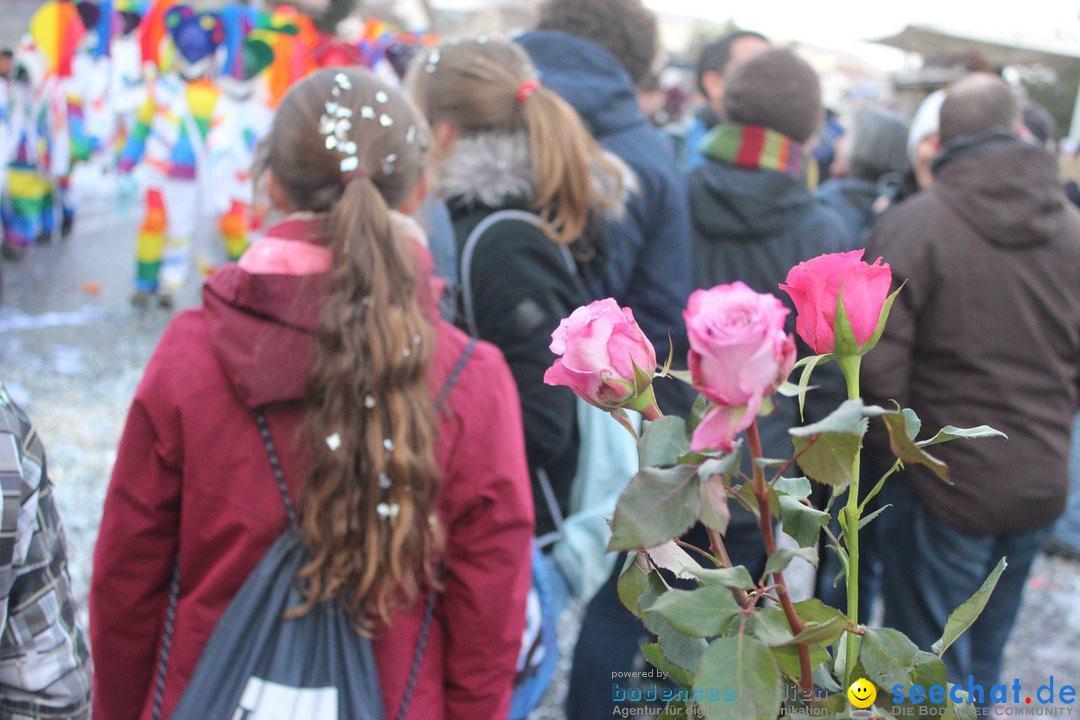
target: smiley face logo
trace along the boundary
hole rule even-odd
[[[848,690],[847,696],[852,705],[861,709],[866,708],[872,705],[876,698],[876,688],[868,681],[864,678],[860,678],[851,685]]]

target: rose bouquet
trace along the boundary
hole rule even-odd
[[[862,261],[862,251],[819,256],[792,269],[781,287],[796,307],[796,333],[818,354],[796,361],[795,339],[783,329],[789,311],[775,295],[758,293],[739,282],[693,293],[684,312],[690,347],[686,373],[657,367],[655,353],[627,310],[608,298],[575,311],[553,335],[552,351],[561,356],[544,377],[548,383],[568,386],[583,399],[607,411],[637,436],[624,410],[638,410],[648,421],[638,441],[640,468],[620,496],[611,523],[609,550],[629,552],[618,586],[620,599],[657,639],[642,648],[646,659],[686,691],[673,695],[662,717],[799,715],[816,718],[848,715],[847,687],[863,677],[879,688],[948,685],[942,654],[976,619],[1005,565],[1003,560],[976,594],[950,616],[941,639],[931,649],[920,649],[898,631],[858,624],[859,532],[881,512],[863,513],[890,476],[905,465],[924,464],[947,482],[949,469],[926,450],[932,445],[956,439],[1001,435],[989,427],[943,429],[932,437],[919,440],[920,422],[911,409],[868,406],[859,397],[860,358],[879,341],[897,291],[890,295],[890,266]],[[820,422],[790,428],[791,455],[784,459],[764,458],[757,419],[772,412],[776,393],[797,398],[801,410],[816,367],[836,361],[846,380],[848,399]],[[845,574],[847,613],[813,599],[794,602],[783,573],[796,557],[817,564],[819,543],[837,554]],[[754,578],[745,567],[732,565],[724,545],[733,501],[755,515],[767,558],[763,576]],[[870,422],[880,423],[896,461],[868,492],[859,493],[860,450]],[[670,376],[689,383],[700,394],[690,422],[660,415],[650,384],[654,376]],[[812,481],[833,488],[833,498],[847,497],[838,513],[839,533],[831,531],[829,511],[811,505]],[[949,688],[944,713],[973,719],[974,708]],[[711,540],[708,548],[691,547],[679,537],[700,521]],[[778,547],[777,520],[800,547]],[[880,703],[868,714],[889,717]],[[919,714],[915,705],[891,712]],[[741,460],[749,453],[748,473]]]

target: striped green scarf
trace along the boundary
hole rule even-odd
[[[806,156],[800,144],[776,131],[761,126],[728,122],[716,127],[706,135],[702,142],[702,152],[709,159],[742,168],[779,171],[806,180],[809,186],[816,185],[816,168],[811,158]]]

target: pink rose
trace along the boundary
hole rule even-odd
[[[629,308],[622,308],[610,297],[576,309],[552,334],[551,351],[560,356],[545,373],[544,380],[546,384],[567,386],[587,402],[606,410],[629,406],[648,395],[648,404],[652,405],[651,384],[647,390],[635,387],[634,365],[651,378],[657,367],[654,348],[638,326]]]
[[[892,282],[890,265],[881,263],[880,257],[872,266],[861,260],[864,252],[862,249],[843,253],[826,254],[801,263],[789,271],[786,282],[779,287],[792,298],[797,312],[796,323],[797,334],[819,354],[838,352],[834,328],[837,312],[837,299],[842,287],[843,305],[860,352],[868,350],[865,346],[873,337]],[[856,349],[839,348],[840,352],[854,354]]]
[[[789,375],[795,360],[794,338],[784,331],[784,321],[789,312],[775,295],[757,293],[741,282],[693,292],[684,313],[690,344],[689,365],[693,387],[718,406],[707,414],[694,433],[691,450],[710,449],[729,450],[736,435],[754,421],[764,398],[772,393]]]

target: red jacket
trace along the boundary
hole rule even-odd
[[[204,290],[204,306],[179,314],[168,326],[148,366],[129,413],[105,504],[90,592],[91,641],[94,663],[94,717],[99,720],[149,719],[170,578],[178,550],[182,582],[164,697],[163,717],[169,718],[218,619],[239,587],[286,526],[286,517],[251,410],[268,405],[268,418],[294,502],[299,499],[305,460],[294,444],[313,346],[312,336],[326,293],[326,276],[251,274],[232,264],[215,273]],[[529,546],[533,530],[533,511],[521,429],[520,407],[513,380],[497,348],[479,342],[440,415],[436,453],[443,476],[440,509],[449,537],[444,561],[446,590],[440,597],[408,717],[425,719],[472,720],[507,717],[530,577]],[[374,644],[387,717],[397,715],[423,615],[423,599],[414,607],[398,613]],[[437,345],[428,380],[433,397],[441,389],[466,344],[467,336],[437,319],[431,292],[424,299],[436,328]],[[313,223],[293,221],[270,232],[285,238],[311,234]]]

